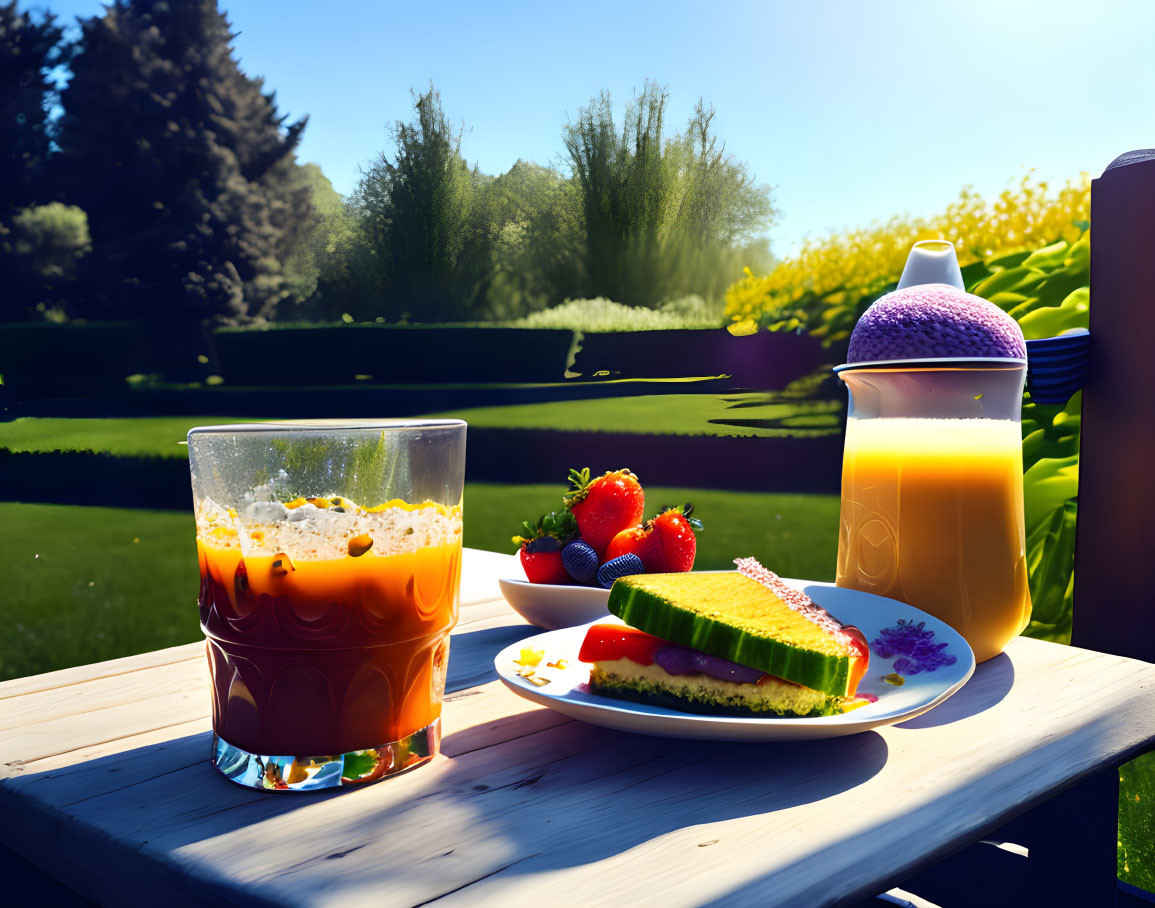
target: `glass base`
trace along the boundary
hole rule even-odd
[[[214,733],[213,744],[213,764],[220,773],[231,781],[248,788],[267,791],[311,791],[353,786],[372,782],[407,771],[430,761],[438,752],[440,741],[440,718],[404,739],[376,747],[335,755],[307,756],[261,756],[236,747]]]

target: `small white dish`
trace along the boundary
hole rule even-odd
[[[751,718],[699,715],[599,696],[588,691],[589,665],[577,659],[588,625],[561,629],[529,637],[503,649],[494,660],[499,677],[515,694],[574,718],[613,729],[676,738],[751,741],[818,739],[852,734],[905,721],[930,710],[958,691],[975,672],[974,654],[962,636],[941,620],[896,600],[816,582],[787,580],[844,623],[857,625],[871,645],[871,662],[858,692],[877,696],[877,701],[841,715],[809,718]],[[902,686],[895,686],[882,679],[893,671],[897,656],[884,659],[874,649],[873,642],[885,628],[895,627],[899,619],[909,622],[925,622],[925,628],[934,632],[936,642],[948,644],[944,652],[957,658],[955,664],[908,676]],[[535,673],[537,680],[549,679],[540,687],[518,674],[516,661],[524,647],[545,651]],[[590,623],[621,623],[617,617],[591,619]]]
[[[510,606],[530,623],[548,630],[553,630],[587,624],[610,616],[607,606],[610,590],[598,587],[567,585],[537,584],[523,579],[503,578],[498,580],[501,591]]]

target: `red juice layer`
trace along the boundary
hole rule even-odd
[[[296,561],[288,572],[270,555],[243,557],[239,547],[213,547],[198,539],[201,572],[200,615],[206,636],[212,681],[214,730],[230,744],[261,755],[321,756],[374,747],[403,738],[432,723],[440,714],[448,651],[448,635],[457,618],[457,595],[461,565],[461,543],[422,547],[410,553]]]

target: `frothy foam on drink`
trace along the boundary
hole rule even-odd
[[[333,494],[283,503],[271,499],[270,489],[262,487],[247,494],[240,509],[227,508],[208,498],[198,502],[196,510],[197,534],[205,544],[219,548],[240,548],[244,556],[287,554],[293,560],[335,559],[350,556],[350,540],[359,540],[355,550],[361,550],[367,535],[373,544],[358,557],[377,557],[415,552],[424,547],[460,543],[462,536],[461,506],[451,507],[430,502],[415,504],[394,500],[372,507],[365,507]]]

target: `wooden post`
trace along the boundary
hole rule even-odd
[[[1155,153],[1155,149],[1121,154],[1092,185],[1090,299],[1091,365],[1083,399],[1072,643],[1081,647],[1155,662],[1155,558],[1153,544],[1155,537]]]
[[[1024,903],[1034,905],[1111,906],[1115,904],[1117,888],[1118,769],[1112,768],[1100,771],[1035,808],[1028,816],[1029,856],[1027,862],[1028,897]]]

